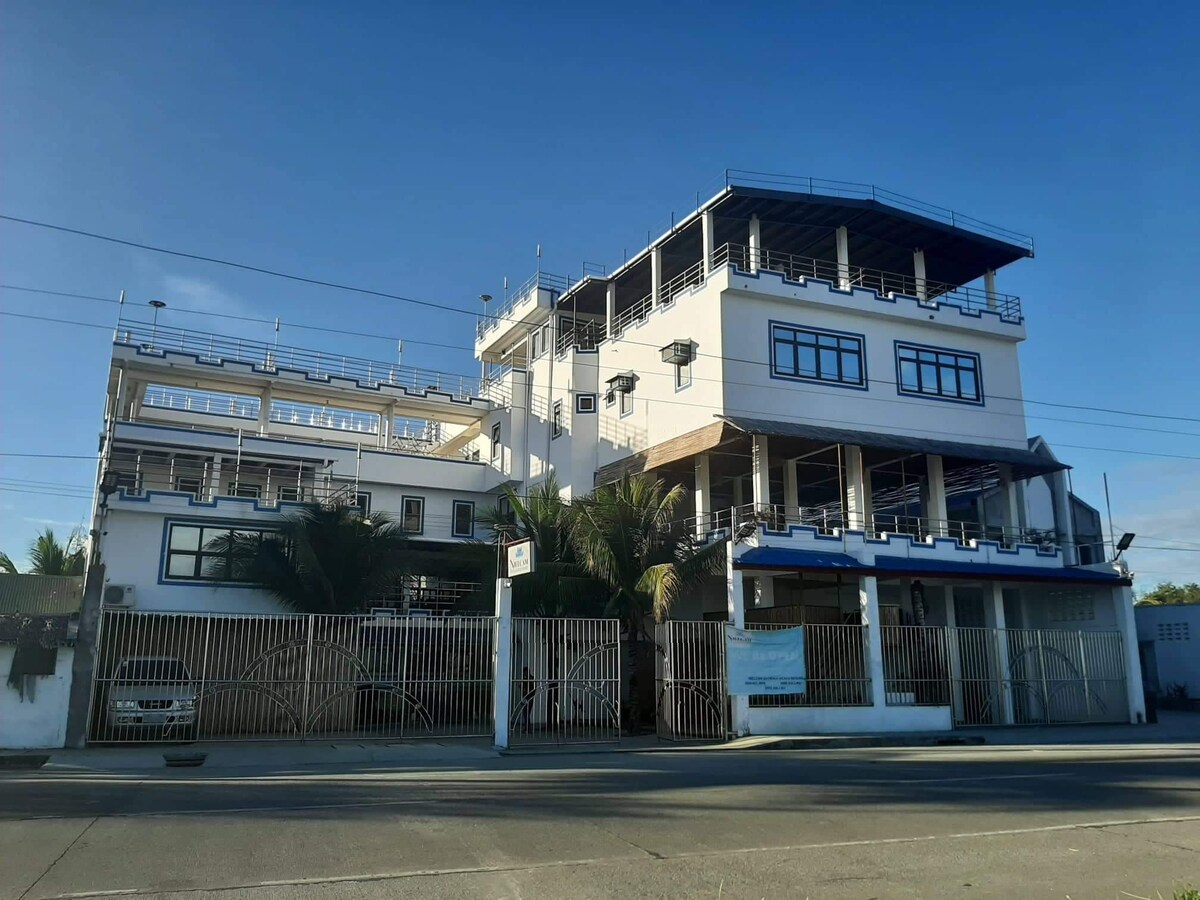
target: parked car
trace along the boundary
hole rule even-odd
[[[127,657],[121,659],[109,683],[106,702],[106,721],[109,735],[115,739],[143,739],[149,737],[148,729],[158,729],[164,736],[195,737],[197,690],[186,664],[177,657]]]

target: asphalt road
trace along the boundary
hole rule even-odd
[[[1188,880],[1200,887],[1200,748],[1109,747],[1059,749],[969,748],[648,753],[430,761],[401,770],[364,766],[273,772],[262,768],[89,772],[50,769],[0,773],[0,896],[5,900],[126,895],[203,900],[431,898],[768,897],[1166,897]]]

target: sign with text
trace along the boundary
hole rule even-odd
[[[507,577],[511,578],[531,573],[534,568],[534,542],[528,539],[507,545]]]
[[[804,629],[800,627],[774,630],[753,630],[739,629],[727,623],[725,631],[728,689],[732,695],[771,695],[804,693],[806,688],[804,649]]]

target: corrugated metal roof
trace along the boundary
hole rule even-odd
[[[71,615],[79,612],[82,604],[84,580],[82,576],[21,575],[0,574],[0,614],[23,613],[54,615]]]

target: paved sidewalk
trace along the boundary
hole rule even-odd
[[[616,744],[532,745],[498,752],[486,738],[403,742],[235,742],[182,745],[138,745],[50,751],[46,769],[124,772],[163,769],[165,753],[206,753],[205,770],[251,768],[285,771],[309,767],[326,767],[455,769],[480,765],[503,756],[545,757],[621,753],[722,753],[756,751],[790,751],[979,745],[1016,749],[1088,746],[1095,750],[1127,745],[1142,748],[1200,748],[1200,714],[1161,711],[1157,725],[1085,725],[1013,728],[980,728],[930,733],[792,736],[752,736],[722,743],[695,744],[666,742],[652,735],[627,738]],[[27,751],[5,755],[37,755]]]

